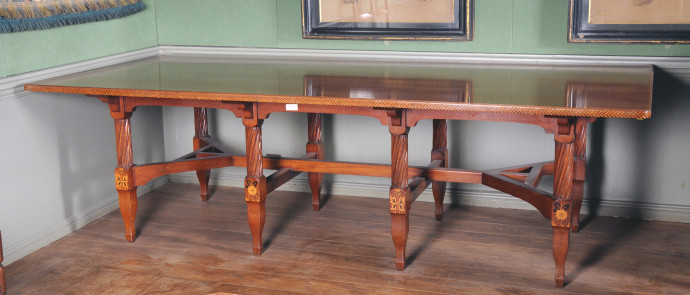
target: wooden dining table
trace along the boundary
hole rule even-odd
[[[207,200],[210,169],[233,166],[247,167],[243,184],[254,255],[260,255],[263,250],[262,233],[266,216],[265,204],[268,194],[301,173],[307,171],[314,211],[320,208],[323,173],[358,175],[391,178],[391,184],[388,196],[392,239],[396,251],[395,267],[402,271],[405,267],[405,255],[411,204],[430,185],[435,203],[435,218],[441,223],[446,182],[482,184],[521,199],[534,206],[552,227],[556,286],[563,287],[565,279],[565,264],[571,232],[578,232],[586,168],[587,124],[599,118],[648,119],[651,115],[653,66],[538,64],[504,64],[488,62],[397,62],[273,57],[258,58],[185,56],[158,56],[36,82],[25,85],[27,91],[80,94],[97,98],[106,104],[114,121],[117,157],[114,179],[127,241],[135,241],[135,218],[137,211],[137,188],[159,176],[195,170],[199,180],[202,200]],[[497,121],[537,125],[553,136],[555,147],[553,161],[480,171],[449,167],[448,120]],[[133,163],[130,119],[137,106],[176,106],[193,108],[195,129],[192,152],[177,159],[158,163]],[[391,141],[390,164],[367,163],[325,160],[322,121],[323,114],[342,114],[374,117],[389,129]],[[262,154],[262,125],[271,113],[306,113],[308,120],[305,156],[293,158]],[[209,136],[208,108],[229,110],[245,127],[246,154],[233,154]],[[413,166],[408,164],[408,132],[421,120],[433,121],[431,159],[427,166]],[[545,191],[539,187],[544,175],[553,175],[553,191]],[[347,145],[369,144],[353,138]],[[276,171],[266,177],[264,169]]]

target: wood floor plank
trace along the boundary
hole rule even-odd
[[[532,251],[527,248],[506,245],[502,246],[482,245],[478,247],[468,247],[474,244],[459,244],[441,240],[435,242],[426,255],[421,255],[406,269],[406,273],[414,274],[418,271],[423,272],[428,269],[432,269],[435,276],[442,276],[448,272],[447,278],[458,278],[488,282],[501,278],[510,281],[515,281],[518,286],[524,282],[534,282],[536,276],[544,279],[547,286],[551,276],[553,262],[549,251]],[[317,265],[338,265],[339,267],[392,269],[393,252],[390,246],[383,245],[379,247],[346,242],[348,240],[320,240],[318,235],[311,239],[303,239],[293,242],[294,238],[281,236],[281,240],[276,242],[277,246],[269,248],[261,257],[274,260],[278,263],[286,263],[280,257],[291,257],[289,261],[298,261],[305,260],[305,264],[312,262]],[[618,275],[630,270],[634,270],[645,277],[659,271],[674,273],[683,273],[688,261],[664,256],[646,256],[647,261],[655,263],[640,268],[639,261],[630,260],[627,256],[635,256],[636,252],[622,253],[609,253],[595,262],[589,262],[588,253],[574,249],[570,254],[570,263],[567,269],[574,274],[586,275],[592,274],[591,269],[603,268],[607,270],[581,282],[600,282],[605,283],[611,273]],[[234,238],[229,238],[223,234],[215,236],[209,244],[197,241],[194,247],[204,246],[196,249],[207,254],[219,248],[221,257],[239,252],[250,256],[249,234],[245,235],[247,242],[233,242]],[[167,225],[161,225],[160,231],[152,232],[147,239],[137,240],[138,245],[156,247],[159,243],[174,249],[184,249],[186,241],[178,239],[176,229],[166,230]],[[333,249],[345,257],[326,252]],[[381,244],[389,242],[387,237],[377,243]],[[409,247],[415,249],[416,243],[412,240]],[[197,232],[201,235],[214,235],[203,231]],[[356,253],[367,253],[363,257]],[[468,273],[458,273],[458,269]],[[90,240],[101,239],[96,236]],[[507,262],[511,267],[504,267]],[[451,254],[446,252],[455,249]]]
[[[432,203],[416,202],[412,209],[408,247],[408,266],[402,273],[394,269],[394,250],[390,234],[390,220],[385,199],[332,196],[320,212],[312,212],[310,194],[277,191],[270,194],[267,204],[267,221],[263,236],[267,246],[262,256],[253,256],[242,189],[213,187],[211,201],[201,202],[198,197],[198,186],[186,184],[169,184],[140,199],[137,223],[140,234],[134,244],[124,241],[122,222],[118,212],[114,212],[62,239],[8,266],[8,294],[210,294],[220,292],[235,294],[518,294],[588,293],[593,294],[685,294],[690,292],[689,256],[690,226],[684,224],[638,221],[609,218],[592,218],[583,232],[573,235],[566,269],[568,284],[563,290],[553,288],[553,259],[551,253],[551,230],[548,222],[533,211],[469,207],[449,207],[442,223],[434,220]]]

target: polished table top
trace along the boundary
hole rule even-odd
[[[295,59],[263,59],[160,56],[38,82],[26,85],[25,90],[34,91],[84,94],[98,96],[117,96],[220,101],[238,101],[365,107],[394,108],[564,116],[636,118],[642,119],[651,117],[653,66],[584,66],[562,65],[500,65],[494,64],[367,62],[328,60],[314,61]]]

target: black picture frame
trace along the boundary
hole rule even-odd
[[[568,42],[575,43],[690,43],[690,24],[593,24],[589,22],[589,12],[590,0],[570,0],[569,11]]]
[[[473,0],[454,0],[454,22],[450,23],[381,23],[377,24],[350,22],[321,22],[320,11],[321,0],[302,0],[303,39],[349,39],[372,40],[440,40],[471,41],[473,37]],[[357,0],[341,0],[345,1],[359,1]]]

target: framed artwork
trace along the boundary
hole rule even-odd
[[[336,39],[373,39],[396,40],[472,40],[473,22],[473,0],[302,0],[303,38]]]
[[[570,0],[569,15],[568,42],[610,42],[633,43],[690,43],[690,0]]]

